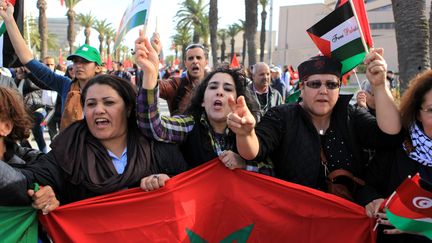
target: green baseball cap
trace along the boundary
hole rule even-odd
[[[95,48],[89,45],[85,44],[84,44],[76,50],[74,54],[68,56],[67,59],[67,60],[71,60],[75,57],[80,57],[86,59],[87,61],[94,62],[100,66],[102,65],[101,57],[99,51]]]

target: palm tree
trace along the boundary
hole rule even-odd
[[[231,25],[228,28],[227,34],[231,37],[231,43],[230,41],[231,47],[231,54],[230,59],[231,61],[235,53],[235,37],[239,32],[241,28],[239,24],[236,23]]]
[[[245,14],[246,18],[245,25],[245,31],[247,43],[248,61],[248,65],[252,65],[256,63],[256,47],[255,38],[257,26],[257,12],[258,0],[245,0]]]
[[[74,11],[74,7],[82,0],[65,0],[65,4],[68,9],[67,14],[68,21],[67,36],[68,41],[70,49],[69,52],[71,55],[74,51],[73,48],[74,50],[73,44],[75,41],[76,34],[74,28],[76,12]]]
[[[203,41],[203,45],[208,49],[209,45],[209,38],[210,34],[209,23],[209,16],[208,14],[204,14],[201,19],[200,22],[201,23],[199,27],[200,27],[199,34]]]
[[[218,13],[218,5],[217,7],[218,1],[216,0],[210,0],[209,13],[209,21],[210,35],[210,39],[212,55],[213,65],[215,66],[217,62],[217,45],[218,47],[217,39],[218,35],[217,37]]]
[[[220,45],[221,53],[221,57],[220,55],[221,63],[225,61],[225,55],[226,45],[225,41],[227,36],[227,30],[225,29],[220,29],[218,32],[218,36],[221,41],[221,47]]]
[[[187,45],[191,42],[192,38],[188,28],[179,28],[181,29],[177,29],[177,33],[173,36],[171,37],[173,41],[173,42],[176,46],[180,46],[182,51],[182,55],[181,66],[183,66],[183,63],[185,59],[185,49]]]
[[[266,26],[265,28],[266,22],[267,14],[266,10],[265,10],[268,3],[268,0],[259,0],[261,7],[262,5],[261,20],[261,24],[260,43],[260,62],[263,62],[264,60],[264,55],[266,36]]]
[[[101,21],[99,20],[95,20],[93,27],[95,30],[99,32],[99,34],[98,38],[100,42],[99,49],[99,51],[102,55],[103,51],[103,47],[105,36],[105,34],[110,27],[111,24],[106,22],[107,20],[105,19]]]
[[[194,29],[193,40],[194,43],[198,43],[200,39],[201,25],[203,19],[206,14],[206,5],[203,4],[203,0],[197,0],[197,2],[194,0],[185,0],[180,4],[181,8],[176,14],[177,22],[178,20],[177,28],[185,28],[185,27]]]
[[[28,43],[28,39],[27,38],[25,39],[27,43],[31,49],[36,51],[37,52],[41,51],[40,32],[39,34],[38,28],[38,24],[37,24],[35,19],[33,18],[26,18],[24,21],[24,36],[29,36],[30,38],[30,43]],[[48,32],[48,36],[47,45],[48,50],[57,50],[59,49],[58,40],[56,35]]]
[[[107,59],[111,54],[110,47],[111,43],[114,39],[116,35],[116,30],[114,28],[110,27],[109,27],[106,32],[106,37],[105,41],[107,50]]]
[[[243,31],[243,36],[242,53],[242,63],[244,66],[246,54],[246,38],[245,25],[245,21],[240,19],[239,19],[240,23],[239,26],[241,27],[240,31]]]
[[[90,45],[90,40],[91,28],[95,20],[90,11],[89,13],[85,14],[79,14],[77,17],[77,19],[79,23],[83,28],[84,26],[85,44]]]
[[[414,1],[392,0],[393,10],[395,22],[396,39],[397,43],[399,68],[402,92],[407,88],[409,80],[420,72],[429,68],[430,67],[429,52],[429,47],[428,24],[426,14],[426,1]]]
[[[45,0],[38,0],[37,3],[37,7],[39,10],[39,21],[38,19],[39,25],[39,31],[40,41],[39,39],[40,45],[40,58],[43,59],[46,55],[47,57],[48,41],[48,34],[47,19],[46,14],[47,4]]]

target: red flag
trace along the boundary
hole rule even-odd
[[[420,177],[418,174],[412,178],[408,178],[398,187],[394,196],[390,198],[387,204],[387,208],[394,214],[407,218],[413,218],[432,217],[432,193],[420,187],[419,183]]]
[[[363,35],[363,36],[368,47],[373,47],[373,41],[370,28],[367,14],[365,5],[364,0],[352,0],[355,9],[359,22]],[[339,7],[349,0],[338,0],[336,6]]]
[[[59,49],[59,56],[58,61],[59,59],[59,64],[63,65],[64,63],[64,61],[62,53],[62,49]]]
[[[235,53],[234,53],[230,66],[230,68],[240,68],[240,65],[237,59],[237,57]]]
[[[112,70],[113,69],[112,65],[112,61],[110,56],[109,55],[107,59],[106,66],[107,70]]]
[[[39,218],[54,242],[128,242],[132,241],[149,242],[209,242],[291,242],[322,242],[326,243],[349,242],[374,242],[373,221],[366,216],[364,208],[339,197],[309,188],[256,173],[239,170],[232,171],[224,167],[220,161],[216,159],[170,179],[164,188],[150,192],[145,192],[138,188],[126,190],[65,205],[46,215],[41,214]]]
[[[61,4],[61,6],[64,6],[65,1],[64,0],[60,0]]]

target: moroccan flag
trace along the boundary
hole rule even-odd
[[[116,35],[114,47],[113,49],[116,50],[119,45],[128,31],[129,31],[135,27],[142,25],[147,25],[149,13],[149,11],[151,4],[151,0],[132,0],[132,3],[129,5],[124,14],[121,21]]]
[[[237,58],[236,53],[234,53],[233,57],[230,64],[230,68],[240,68],[240,65]]]
[[[350,1],[347,1],[306,31],[319,49],[323,55],[338,59],[342,64],[342,74],[346,73],[354,68],[363,61],[364,57],[370,46],[365,46],[364,37],[359,24],[356,18],[356,13],[351,5]]]
[[[421,179],[418,174],[412,178],[407,178],[396,190],[395,194],[390,197],[386,205],[386,214],[391,223],[397,228],[404,231],[421,233],[430,239],[432,239],[432,192],[426,190],[421,187],[419,183]]]
[[[212,242],[322,242],[326,243],[351,242],[374,242],[373,221],[366,216],[364,208],[339,197],[309,188],[256,173],[239,170],[232,171],[223,166],[219,160],[216,159],[170,179],[164,188],[150,192],[145,192],[138,188],[126,190],[64,205],[47,215],[40,215],[41,222],[55,242]]]
[[[9,36],[6,31],[6,27],[1,18],[0,23],[0,62],[0,67],[15,67],[22,66],[18,58],[15,53],[14,49],[10,40]],[[14,17],[21,34],[23,34],[24,0],[6,0],[14,6]]]
[[[0,207],[0,242],[37,242],[38,232],[38,226],[36,214],[36,210],[31,207]]]

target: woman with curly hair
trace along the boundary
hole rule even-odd
[[[22,98],[19,93],[12,89],[4,87],[0,87],[0,160],[10,165],[19,166],[29,163],[31,163],[38,159],[43,153],[33,149],[21,147],[17,144],[17,142],[29,137],[32,126],[32,121],[24,106]],[[0,186],[12,192],[15,188],[12,183],[24,175],[20,175],[8,174],[8,176],[0,177]],[[7,200],[10,202],[20,201],[14,196],[19,196],[11,193]],[[0,197],[0,203],[7,198]]]
[[[402,182],[406,179],[408,175],[414,175],[419,172],[421,178],[426,181],[432,184],[432,70],[428,70],[421,73],[410,81],[409,87],[402,96],[400,106],[401,119],[405,134],[404,142],[397,148],[389,150],[377,151],[369,169],[368,181],[381,193],[382,198],[375,200],[366,206],[366,213],[371,217],[378,217],[381,224],[385,225],[383,233],[391,235],[385,236],[378,234],[378,242],[431,242],[425,238],[406,234],[402,235],[390,236],[394,234],[406,233],[392,227],[387,227],[391,225],[384,214],[379,207],[385,198],[389,197]]]

